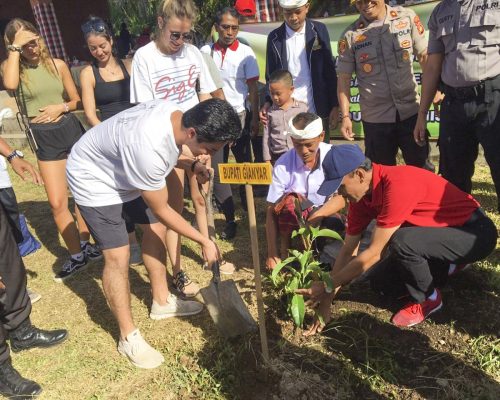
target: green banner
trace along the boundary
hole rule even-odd
[[[265,79],[265,62],[267,37],[271,31],[281,25],[281,21],[273,23],[246,24],[241,26],[240,35],[249,42],[257,57],[260,70],[260,78],[263,83]],[[327,26],[331,39],[336,39],[331,41],[333,56],[337,57],[337,42],[345,28],[352,23],[358,18],[358,13],[353,15],[337,16],[319,20]],[[361,121],[361,115],[359,103],[359,94],[357,84],[357,80],[354,76],[351,82],[351,105],[350,109],[353,121],[353,129],[356,135],[362,136],[363,133]],[[433,1],[427,3],[410,6],[419,16],[423,22],[425,27],[432,11],[439,1]],[[432,137],[437,138],[439,131],[439,118],[435,116],[434,111],[430,110],[427,116],[428,128]],[[417,83],[420,89],[422,75],[420,66],[418,62],[414,61],[414,69]],[[335,136],[341,136],[338,129],[332,133]],[[428,39],[428,32],[426,29],[426,36]]]

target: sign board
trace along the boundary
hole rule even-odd
[[[227,163],[227,164],[218,164],[219,172],[220,182],[230,184],[243,184],[256,185],[271,184],[272,180],[272,168],[270,163]]]

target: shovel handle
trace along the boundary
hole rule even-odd
[[[220,281],[220,265],[219,261],[217,261],[213,263],[211,269],[212,267],[212,272],[213,276],[212,279],[215,284],[218,284]]]

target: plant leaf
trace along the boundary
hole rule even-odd
[[[276,286],[276,278],[282,269],[295,260],[296,260],[296,257],[289,257],[279,263],[278,263],[272,271],[271,275],[271,279]]]
[[[294,294],[296,289],[298,289],[300,280],[298,276],[295,276],[289,280],[285,287],[286,287],[286,291],[289,293]]]
[[[302,295],[295,294],[292,298],[290,307],[291,315],[293,319],[295,324],[297,327],[302,328],[304,319],[305,312],[305,308],[304,299]]]
[[[315,239],[319,237],[327,237],[338,240],[342,242],[343,242],[343,240],[341,236],[336,232],[332,230],[328,229],[321,229],[316,232],[313,232],[313,239]]]

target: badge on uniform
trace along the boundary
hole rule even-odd
[[[365,63],[362,68],[365,73],[369,73],[373,70],[373,66],[371,64],[367,63]]]
[[[398,14],[397,12],[393,10],[393,11],[390,12],[390,16],[393,18],[395,18],[399,15]]]
[[[367,38],[367,36],[362,34],[360,35],[355,38],[355,43],[359,43],[365,41]]]
[[[408,61],[410,59],[410,55],[409,51],[405,50],[402,53],[402,58],[404,61]]]
[[[343,54],[345,52],[347,45],[347,41],[346,39],[342,39],[338,41],[338,52],[339,54]]]
[[[365,26],[366,25],[362,22],[359,23],[357,28],[359,29],[363,29]]]
[[[407,27],[408,23],[408,22],[401,21],[399,22],[394,26],[399,30],[401,30]]]
[[[404,40],[400,42],[400,44],[401,48],[406,49],[406,48],[410,48],[411,46],[411,41],[409,40]]]
[[[365,53],[364,53],[360,55],[359,60],[360,62],[364,62],[369,58],[369,54]]]
[[[417,28],[419,34],[422,35],[423,35],[425,30],[423,26],[419,17],[420,16],[415,16],[414,18],[414,22]]]

